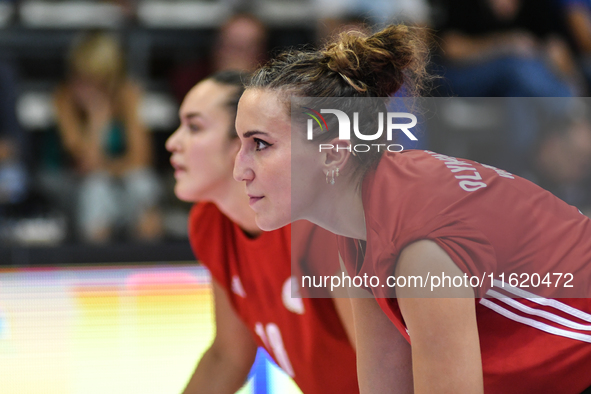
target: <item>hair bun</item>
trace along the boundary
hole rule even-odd
[[[337,73],[358,92],[380,97],[385,97],[397,91],[405,82],[409,82],[409,88],[418,91],[422,86],[421,82],[426,75],[425,66],[428,52],[427,47],[416,29],[403,25],[392,25],[374,34],[369,36],[357,31],[341,33],[337,41],[329,44],[322,51],[328,69]]]

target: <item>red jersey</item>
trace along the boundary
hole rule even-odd
[[[349,273],[375,275],[384,283],[389,275],[394,275],[395,263],[404,247],[415,241],[426,239],[436,242],[468,276],[479,277],[481,286],[477,288],[476,310],[483,366],[485,393],[579,393],[591,384],[591,302],[589,298],[555,299],[558,297],[589,297],[591,276],[591,221],[577,210],[531,182],[490,166],[425,151],[405,151],[395,154],[385,154],[376,169],[367,174],[363,182],[362,195],[367,231],[367,244],[364,259],[356,241],[339,236],[339,247]],[[389,298],[388,288],[370,288],[381,307],[406,338],[410,341],[396,298]],[[559,288],[554,288],[559,273],[572,275],[559,281]],[[511,273],[520,285],[513,287],[508,284]],[[549,273],[550,286],[540,284]]]
[[[355,354],[338,316],[332,299],[292,298],[292,288],[297,286],[298,282],[291,272],[291,226],[268,232],[264,232],[255,238],[250,238],[212,203],[199,203],[192,208],[189,221],[189,236],[191,245],[196,256],[210,271],[212,276],[225,290],[237,314],[251,331],[257,344],[264,347],[281,368],[292,378],[304,393],[358,393]],[[298,243],[314,248],[319,246],[332,251],[333,266],[335,270],[339,268],[336,239],[335,235],[305,222],[298,225]],[[323,251],[317,251],[324,256],[329,256]]]

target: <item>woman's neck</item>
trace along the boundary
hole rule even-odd
[[[335,185],[321,185],[327,188],[326,192],[321,194],[317,201],[314,202],[312,210],[305,218],[322,227],[336,234],[352,238],[366,240],[366,229],[365,216],[362,199],[361,188],[357,186],[357,183],[348,179],[339,179]]]
[[[244,188],[244,184],[236,181],[232,178],[226,184],[217,195],[220,196],[211,200],[217,205],[221,212],[225,214],[229,219],[240,227],[247,234],[254,237],[262,232],[256,224],[254,212],[249,205],[249,198]]]

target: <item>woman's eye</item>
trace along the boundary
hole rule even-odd
[[[272,145],[260,139],[256,138],[254,138],[255,147],[256,151],[260,151],[265,149]]]
[[[197,125],[193,124],[189,124],[188,127],[191,132],[199,132],[201,129],[201,127]]]

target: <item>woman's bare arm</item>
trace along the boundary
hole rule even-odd
[[[505,55],[513,55],[521,57],[532,57],[536,55],[540,49],[534,37],[528,32],[516,30],[502,33],[495,33],[480,37],[474,37],[455,31],[451,31],[444,34],[441,44],[442,49],[448,59],[453,61],[470,63],[470,62],[486,60]]]
[[[374,298],[351,298],[355,325],[357,348],[357,365],[360,393],[376,394],[385,393],[412,393],[413,385],[411,354],[410,345],[381,309]]]
[[[150,166],[152,158],[152,145],[150,139],[151,137],[140,117],[140,106],[143,93],[141,87],[130,81],[126,81],[122,86],[118,95],[118,102],[120,114],[124,125],[126,140],[126,151],[123,156],[109,161],[108,167],[109,171],[115,175],[119,175],[131,169]]]
[[[567,23],[576,42],[576,43],[581,51],[586,54],[591,54],[591,11],[583,4],[577,4],[575,5],[571,5],[567,10]]]
[[[110,120],[110,112],[101,110],[92,112],[89,116],[88,122],[83,121],[76,107],[75,98],[71,90],[66,84],[57,89],[54,98],[58,130],[63,145],[65,149],[74,159],[80,165],[80,169],[84,171],[91,171],[100,168],[104,163],[104,159],[101,142],[102,129],[107,126]]]
[[[333,298],[333,302],[347,336],[352,347],[355,349],[356,345],[355,334],[354,322],[351,301],[349,298]]]
[[[344,287],[338,287],[330,292],[335,307],[350,343],[354,349],[356,348],[355,329],[355,325],[352,306],[347,289]],[[340,269],[334,274],[339,276],[344,272],[346,272],[345,266],[340,254],[338,254]]]
[[[198,393],[203,394],[233,394],[244,384],[256,356],[257,346],[251,333],[235,312],[225,291],[217,282],[213,281],[213,291],[215,306],[216,335],[213,343],[200,360],[196,369],[183,393],[188,394]]]
[[[436,289],[432,293],[429,288],[397,288],[398,303],[408,329],[412,345],[412,357],[415,393],[483,393],[482,365],[476,319],[474,295],[472,288],[468,287]],[[413,275],[426,276],[427,272],[442,272],[451,277],[464,275],[442,248],[432,241],[424,240],[413,243],[405,248],[401,254],[396,269],[396,275],[408,276]]]

